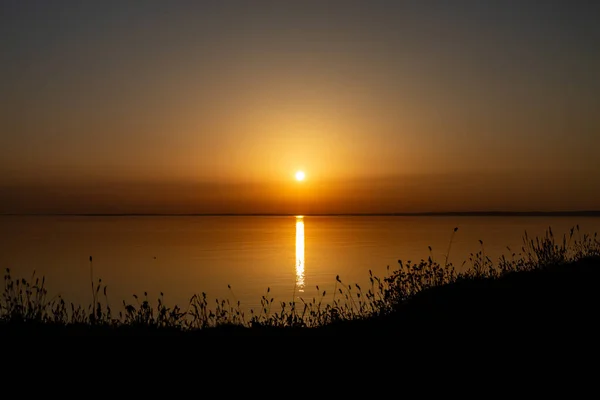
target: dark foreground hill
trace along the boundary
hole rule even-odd
[[[360,321],[351,321],[321,328],[326,331],[330,330],[342,334],[349,332],[418,332],[432,329],[440,331],[467,331],[477,327],[495,330],[524,330],[550,333],[558,331],[579,331],[584,332],[595,327],[600,309],[600,258],[586,258],[573,263],[526,271],[512,272],[499,278],[463,279],[450,284],[425,290],[417,294],[388,316]]]
[[[4,322],[0,324],[1,335],[116,336],[190,336],[201,337],[234,336],[342,336],[393,335],[421,335],[425,333],[477,334],[488,332],[500,332],[517,335],[524,332],[558,336],[562,332],[571,335],[588,334],[595,329],[600,308],[600,257],[589,257],[567,264],[549,266],[528,271],[511,272],[497,278],[476,278],[460,279],[448,284],[423,290],[395,307],[388,315],[329,323],[316,328],[268,327],[245,327],[232,325],[186,331],[139,326],[100,327],[87,324],[70,324],[64,325],[34,322]]]

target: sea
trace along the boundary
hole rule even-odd
[[[86,306],[92,302],[92,281],[107,288],[100,291],[101,299],[117,309],[125,303],[133,304],[146,298],[154,305],[160,296],[167,306],[186,309],[192,296],[205,294],[210,306],[226,300],[247,312],[260,309],[263,298],[275,303],[318,299],[326,303],[333,299],[333,294],[341,285],[369,289],[371,274],[382,279],[399,267],[399,262],[418,262],[429,257],[442,264],[451,263],[458,272],[469,269],[471,255],[480,252],[495,262],[502,256],[510,257],[521,252],[524,236],[543,236],[550,228],[557,239],[569,234],[572,228],[579,227],[579,236],[600,231],[600,217],[497,216],[0,216],[0,267],[12,277],[32,281],[43,278],[48,300],[60,297],[69,303]]]

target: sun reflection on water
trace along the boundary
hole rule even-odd
[[[303,217],[298,215],[296,218],[296,263],[295,267],[296,271],[296,287],[299,292],[304,292],[304,287],[305,253],[304,225]]]

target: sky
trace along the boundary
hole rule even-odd
[[[600,209],[600,23],[600,3],[593,1],[441,1],[153,1],[81,1],[3,0],[0,9],[0,213],[358,213],[472,211],[555,211]],[[296,170],[306,171],[306,181],[294,181]]]

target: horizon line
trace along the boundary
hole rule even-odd
[[[245,217],[256,216],[362,216],[577,216],[600,217],[600,210],[580,210],[576,211],[454,211],[432,212],[405,212],[383,213],[279,213],[0,213],[0,216],[80,216],[99,217],[104,216],[108,217],[145,216],[179,216],[183,217],[236,216]]]

